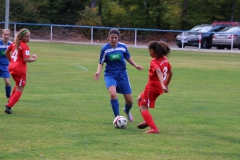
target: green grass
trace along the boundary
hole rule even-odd
[[[0,112],[0,159],[7,160],[36,160],[40,159],[53,160],[120,160],[124,159],[133,160],[160,160],[201,160],[205,159],[212,160],[235,160],[239,159],[240,138],[239,134],[240,130],[240,54],[222,53],[211,53],[179,51],[172,51],[169,59],[173,68],[173,78],[169,87],[171,93],[160,96],[156,103],[155,109],[150,110],[157,125],[162,132],[158,135],[147,135],[142,133],[146,130],[139,130],[136,126],[142,119],[135,101],[139,93],[143,90],[148,78],[148,69],[150,58],[147,49],[130,48],[131,55],[137,63],[144,66],[144,71],[139,71],[128,64],[128,71],[133,91],[134,105],[132,111],[135,121],[128,124],[127,129],[115,129],[112,124],[114,118],[112,112],[109,101],[109,95],[105,87],[102,73],[99,81],[95,83],[93,75],[96,71],[99,57],[100,46],[83,45],[52,43],[40,43],[30,42],[31,54],[35,53],[39,56],[37,62],[28,64],[28,71],[27,84],[20,100],[13,108],[14,115],[8,115],[3,112],[6,100],[2,89],[0,99],[2,106],[2,112]],[[119,99],[122,113],[124,102],[122,95],[119,95]]]

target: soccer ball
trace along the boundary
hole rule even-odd
[[[114,127],[117,128],[123,129],[126,128],[127,124],[127,119],[123,116],[118,116],[114,118],[113,123]]]

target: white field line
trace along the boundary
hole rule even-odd
[[[81,68],[82,70],[89,71],[86,67],[76,64],[72,64],[62,63],[38,63],[35,65],[47,65],[45,66],[50,65],[68,65],[73,66],[77,68]]]

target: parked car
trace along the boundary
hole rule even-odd
[[[211,24],[213,25],[225,25],[236,26],[240,26],[240,22],[236,22],[226,21],[216,21]]]
[[[213,40],[213,46],[217,47],[217,49],[222,49],[226,48],[231,49],[232,44],[233,46],[233,48],[239,48],[240,50],[240,26],[235,26],[237,27],[228,27],[219,32],[214,34],[213,38],[212,42]]]
[[[210,49],[212,46],[212,37],[214,33],[219,31],[229,26],[230,25],[213,25],[215,26],[208,24],[202,24],[204,25],[200,25],[196,26],[190,30],[186,32],[184,32],[184,37],[182,33],[178,35],[177,35],[176,39],[176,43],[179,48],[183,48],[182,47],[183,44],[183,47],[188,46],[194,46],[198,47],[199,45],[199,35],[201,32],[201,48],[208,49]]]

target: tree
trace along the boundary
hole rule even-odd
[[[61,24],[74,24],[80,19],[79,15],[79,11],[83,10],[85,9],[85,5],[90,1],[86,0],[42,0],[34,0],[35,4],[37,7],[39,14],[41,18],[39,19],[44,19],[48,22],[50,23]]]
[[[231,0],[231,12],[230,21],[234,21],[234,16],[236,5],[236,0]]]

